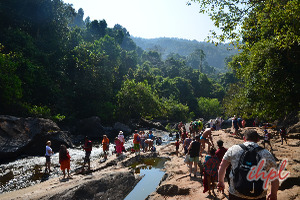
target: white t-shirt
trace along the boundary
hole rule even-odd
[[[48,146],[46,146],[46,154],[44,155],[49,156],[53,155],[52,154],[52,153],[50,155],[48,151],[51,151],[52,152],[52,149]]]
[[[238,145],[234,145],[228,149],[223,158],[225,160],[231,163],[232,167],[232,169],[234,169],[238,166],[239,160],[243,152],[243,149]],[[265,162],[264,170],[269,171],[269,169],[273,167],[276,168],[276,163],[275,159],[271,153],[268,150],[264,149],[258,152],[258,153],[261,157],[266,159],[266,164]],[[268,194],[266,189],[260,196],[256,197],[252,197],[244,196],[234,189],[233,184],[233,175],[231,170],[229,177],[230,179],[230,184],[229,193],[230,193],[238,197],[246,199],[255,199],[264,197]],[[245,142],[244,144],[246,147],[250,145],[251,145],[257,148],[258,144],[254,142]]]

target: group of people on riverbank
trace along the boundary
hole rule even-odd
[[[246,176],[252,166],[258,165],[260,160],[263,159],[265,163],[264,169],[267,173],[271,168],[276,168],[276,162],[274,156],[266,149],[261,147],[257,144],[260,140],[260,136],[255,130],[251,129],[245,130],[243,137],[244,139],[244,143],[239,145],[235,145],[227,149],[223,146],[224,141],[220,140],[216,142],[219,149],[215,149],[211,132],[216,130],[216,126],[211,124],[211,127],[196,133],[194,138],[192,134],[187,132],[183,126],[178,126],[181,137],[175,143],[176,149],[176,153],[178,156],[179,146],[182,142],[185,156],[185,163],[187,163],[189,168],[189,176],[192,177],[192,173],[194,173],[194,177],[197,177],[197,167],[200,166],[200,174],[204,176],[203,180],[204,192],[208,191],[211,196],[211,190],[214,194],[215,183],[217,182],[218,190],[224,192],[225,185],[224,182],[224,178],[227,178],[229,186],[229,200],[255,199],[264,200],[276,200],[279,183],[278,179],[271,180],[271,191],[267,196],[267,191],[262,188],[262,184],[265,180],[260,181],[254,180],[248,180]],[[234,129],[245,128],[245,122],[241,119],[233,118],[232,125]],[[266,129],[264,135],[263,145],[268,144],[272,147],[270,141],[270,135]],[[286,142],[286,133],[284,127],[279,131],[282,136],[282,145],[284,139]],[[202,155],[206,147],[206,143],[208,147],[207,154],[203,162],[201,161]],[[243,171],[248,172],[243,174]]]
[[[59,152],[59,157],[60,169],[62,170],[63,174],[63,178],[67,177],[66,176],[66,169],[68,174],[67,178],[71,178],[70,173],[70,158],[71,158],[68,151],[66,146],[61,144]],[[46,146],[46,151],[45,156],[46,160],[45,167],[45,173],[48,172],[48,173],[52,172],[50,168],[51,164],[51,157],[54,153],[51,147],[51,141],[47,141]]]
[[[153,131],[149,130],[148,132],[135,130],[133,134],[133,147],[130,152],[134,152],[137,154],[141,153],[139,152],[155,151],[156,149],[154,145],[154,140],[158,145],[162,143],[161,138],[153,135]],[[61,145],[59,152],[59,158],[60,168],[63,173],[63,178],[66,178],[66,172],[67,170],[67,178],[71,178],[70,173],[70,160],[71,158],[67,149],[65,145]],[[90,171],[90,158],[93,147],[92,141],[86,136],[83,143],[82,148],[85,152],[85,156],[83,162],[82,172],[86,171],[85,170],[85,166],[87,165],[87,170]],[[114,142],[115,148],[113,152],[116,153],[116,156],[120,156],[123,152],[127,152],[124,146],[125,142],[125,138],[123,133],[124,132],[120,131],[117,137],[114,138]],[[52,172],[50,168],[51,164],[51,157],[54,153],[51,147],[51,141],[47,141],[46,146],[46,151],[45,155],[46,159],[45,168],[45,173],[49,173]],[[102,144],[103,155],[104,161],[106,160],[109,152],[110,141],[107,135],[103,135]]]

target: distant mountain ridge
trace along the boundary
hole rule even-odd
[[[229,46],[229,44],[220,44],[217,46],[211,43],[205,42],[199,42],[195,40],[191,40],[174,38],[162,38],[146,39],[138,37],[132,37],[131,35],[132,40],[136,43],[136,45],[140,47],[144,50],[157,50],[162,54],[162,58],[165,59],[170,53],[174,53],[183,56],[187,56],[197,49],[202,49],[206,56],[206,60],[209,65],[214,67],[222,71],[226,71],[224,58],[228,57],[238,53],[238,50],[234,49],[232,50],[228,50],[229,48],[233,48],[233,46]]]

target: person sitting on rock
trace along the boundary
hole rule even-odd
[[[149,150],[147,149],[151,150],[153,146],[153,142],[154,144],[153,140],[148,138],[148,139],[145,140],[145,146],[146,144],[145,152]]]

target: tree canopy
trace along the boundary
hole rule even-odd
[[[299,1],[240,1],[236,0],[208,1],[199,1],[202,11],[208,11],[218,27],[222,28],[223,33],[219,39],[239,39],[240,54],[225,59],[229,69],[226,73],[221,73],[208,63],[210,56],[200,47],[189,48],[188,54],[180,55],[176,51],[165,56],[163,47],[157,45],[147,51],[136,44],[125,27],[117,24],[112,28],[108,27],[105,19],[91,21],[89,17],[83,20],[84,12],[82,8],[77,11],[69,5],[60,0],[44,0],[40,1],[28,0],[19,1],[13,0],[0,1],[0,109],[3,114],[26,116],[39,116],[67,122],[91,116],[98,116],[106,123],[111,123],[117,120],[126,122],[131,118],[163,119],[188,121],[195,117],[211,118],[225,113],[224,117],[236,114],[249,118],[256,116],[266,119],[275,119],[291,111],[299,108],[299,30]]]
[[[288,113],[295,110],[299,110],[299,82],[300,34],[299,30],[300,26],[300,2],[297,0],[261,0],[256,1],[240,0],[223,0],[219,1],[211,0],[200,0],[195,2],[199,2],[201,10],[199,11],[209,13],[216,26],[222,30],[222,35],[213,35],[221,41],[227,40],[238,41],[235,42],[242,51],[229,62],[229,67],[234,71],[236,76],[240,80],[238,84],[232,85],[225,99],[224,105],[229,114],[239,113],[245,116],[258,116],[264,119],[277,119],[284,116]]]

